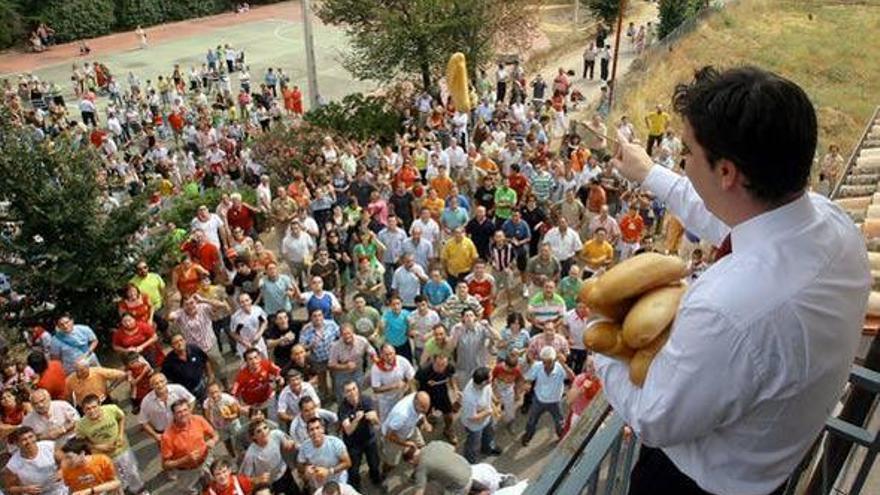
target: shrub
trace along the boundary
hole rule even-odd
[[[233,7],[235,2],[228,0],[177,0],[169,2],[167,1],[162,2],[165,21],[175,21],[216,14],[228,11]]]
[[[335,130],[344,137],[362,140],[373,137],[383,144],[394,142],[395,135],[400,129],[401,117],[383,98],[356,93],[345,96],[341,101],[333,101],[308,112],[304,117],[307,122],[318,127]]]
[[[320,153],[323,137],[328,136],[335,137],[339,134],[331,130],[307,123],[303,123],[295,126],[277,126],[256,138],[252,149],[254,160],[262,164],[272,177],[276,177],[283,185],[292,182],[294,171],[300,171],[307,174],[308,169]]]
[[[56,38],[58,42],[65,42],[83,38],[90,38],[110,33],[116,24],[113,0],[51,0],[46,3],[36,16],[56,30]]]
[[[115,15],[117,22],[116,29],[132,29],[139,25],[144,26],[148,26],[162,23],[165,20],[164,15],[163,3],[167,3],[160,0],[115,0]]]
[[[6,48],[24,39],[25,35],[24,28],[21,17],[9,0],[0,0],[0,48]]]

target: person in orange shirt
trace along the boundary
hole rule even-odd
[[[197,292],[201,284],[201,280],[203,276],[210,277],[211,273],[197,263],[195,263],[189,253],[185,251],[183,260],[173,269],[172,274],[173,285],[176,286],[182,298],[185,298]]]
[[[581,172],[588,160],[591,155],[590,151],[586,147],[583,143],[579,143],[576,149],[571,153],[570,166],[573,171],[577,173]]]
[[[588,192],[587,207],[588,211],[594,214],[599,214],[604,206],[607,204],[607,195],[599,180],[594,178],[591,182],[588,188]]]
[[[621,254],[619,259],[623,260],[631,256],[640,246],[640,242],[644,233],[645,225],[643,220],[634,204],[633,204],[619,223],[621,234],[619,249]]]
[[[395,181],[404,185],[405,189],[409,190],[417,180],[421,179],[419,173],[413,165],[411,161],[407,159],[395,176]]]
[[[189,402],[185,399],[180,399],[171,405],[173,420],[171,424],[162,435],[160,445],[162,464],[163,469],[169,471],[174,470],[181,471],[177,484],[179,488],[190,489],[198,482],[206,465],[211,463],[212,451],[218,441],[219,437],[214,429],[204,417],[192,414]]]
[[[519,164],[513,164],[511,167],[511,172],[508,177],[508,186],[515,191],[518,198],[525,198],[529,187],[529,180],[521,173]]]
[[[434,219],[439,221],[440,216],[445,208],[445,202],[436,189],[432,188],[428,190],[428,197],[423,200],[423,207],[428,209],[431,213],[431,215]]]
[[[61,476],[64,483],[69,489],[72,495],[121,494],[121,482],[117,477],[112,460],[106,454],[92,454],[88,441],[80,438],[71,438],[60,448],[63,455],[61,466]]]
[[[444,198],[448,197],[454,184],[451,178],[449,177],[447,167],[441,163],[438,167],[438,175],[434,177],[430,180],[430,187],[438,192],[439,197]]]

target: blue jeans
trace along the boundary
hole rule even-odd
[[[563,427],[563,418],[559,402],[547,403],[543,403],[535,397],[530,407],[525,436],[526,441],[531,440],[535,433],[538,422],[541,416],[546,412],[550,413],[554,422],[555,431],[558,437],[562,437]]]
[[[469,463],[473,464],[477,462],[477,453],[478,444],[480,444],[480,449],[483,453],[487,453],[495,448],[495,442],[494,423],[491,422],[481,430],[476,431],[472,431],[465,427],[466,439],[464,450],[464,456]]]

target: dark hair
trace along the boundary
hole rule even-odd
[[[89,405],[93,403],[99,404],[100,406],[100,400],[99,396],[93,393],[85,396],[82,401],[82,407],[84,408]]]
[[[177,411],[181,406],[185,405],[189,407],[190,405],[189,401],[185,398],[181,398],[172,403],[170,408],[172,412],[173,413]]]
[[[45,355],[42,351],[32,351],[28,356],[26,361],[28,366],[32,369],[35,373],[40,374],[48,368],[48,362]]]
[[[65,453],[72,453],[79,454],[83,453],[87,455],[91,455],[91,448],[88,441],[82,438],[75,437],[70,439],[61,447],[61,451]]]
[[[473,373],[472,378],[475,385],[481,385],[485,383],[489,380],[490,376],[490,371],[488,367],[483,366],[476,369]]]
[[[322,494],[327,495],[337,495],[341,494],[341,489],[339,483],[335,481],[327,481],[323,486],[322,490]]]
[[[217,470],[225,467],[227,468],[231,468],[230,462],[224,458],[219,458],[212,462],[208,471],[213,474]]]
[[[306,404],[315,403],[315,401],[312,397],[308,395],[304,395],[300,400],[298,404],[300,411],[304,408]]]
[[[676,86],[672,100],[674,108],[692,128],[695,139],[704,150],[711,168],[721,159],[730,160],[746,178],[746,187],[756,199],[774,205],[784,202],[805,189],[809,178],[817,142],[817,120],[814,108],[805,92],[792,81],[762,69],[748,66],[721,72],[710,66],[697,70],[693,82]]]

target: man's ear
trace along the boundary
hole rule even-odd
[[[744,186],[745,176],[741,174],[733,162],[727,159],[720,159],[716,164],[714,172],[720,179],[720,187],[725,190],[730,190],[740,182]]]

